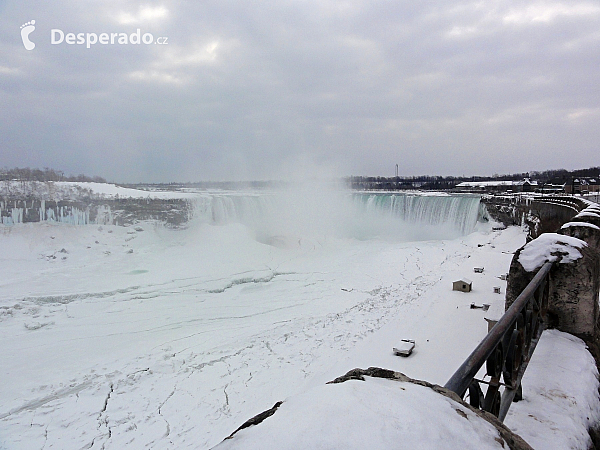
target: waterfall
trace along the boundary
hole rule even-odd
[[[363,207],[368,213],[383,213],[411,224],[419,224],[431,226],[443,226],[455,229],[462,235],[467,234],[473,230],[478,220],[484,218],[484,213],[480,206],[480,197],[471,195],[407,194],[402,193],[398,194],[383,193],[379,194],[367,193],[369,194],[355,194],[355,199],[359,207]]]
[[[323,186],[313,186],[308,188],[277,191],[201,191],[196,193],[196,197],[184,200],[189,207],[181,207],[192,222],[218,226],[234,223],[242,224],[254,232],[258,239],[266,239],[277,236],[334,236],[359,239],[386,238],[407,240],[440,239],[453,238],[473,232],[478,219],[485,218],[485,210],[478,196],[470,195],[435,193],[385,193],[360,193]],[[0,203],[0,222],[6,226],[34,220],[66,223],[75,225],[96,224],[114,224],[123,213],[104,204],[79,208],[74,205],[39,200],[30,204],[20,201]],[[137,206],[133,200],[133,211],[125,211],[135,217]]]
[[[263,221],[265,217],[270,215],[277,209],[276,202],[277,204],[276,196],[272,194],[241,194],[233,193],[231,194],[225,194],[203,195],[194,201],[194,212],[193,217],[201,222],[216,225],[221,225],[231,223],[240,223],[251,226]]]
[[[226,193],[204,194],[195,201],[193,218],[199,222],[214,225],[223,225],[231,223],[242,223],[262,235],[303,235],[307,233],[323,235],[333,235],[362,239],[368,239],[375,236],[403,238],[407,240],[450,238],[467,234],[473,231],[478,220],[485,220],[485,209],[481,208],[480,196],[464,195],[393,193],[356,193],[323,191],[311,194],[288,192],[254,193]]]

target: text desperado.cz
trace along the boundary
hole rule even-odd
[[[59,29],[51,29],[51,44],[56,45],[64,43],[71,45],[81,45],[85,44],[88,49],[93,45],[97,44],[106,45],[112,45],[144,44],[148,45],[153,43],[161,45],[168,45],[168,37],[159,37],[155,39],[152,33],[147,33],[141,34],[139,27],[135,32],[130,34],[124,33],[102,33],[98,34],[94,33],[65,33]]]

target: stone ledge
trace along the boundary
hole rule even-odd
[[[463,401],[454,393],[440,386],[420,380],[413,379],[401,373],[375,367],[367,369],[355,369],[325,385],[278,403],[272,408],[252,418],[215,448],[220,449],[241,448],[245,449],[266,448],[363,448],[367,445],[376,448],[387,442],[394,442],[394,449],[412,449],[416,443],[422,448],[442,448],[446,442],[453,442],[454,448],[474,449],[493,448],[509,448],[513,450],[532,450],[529,445],[492,415],[474,408]],[[356,384],[358,380],[367,381],[366,385]]]

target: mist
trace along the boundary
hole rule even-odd
[[[295,184],[288,188],[263,192],[242,191],[238,192],[218,192],[204,193],[195,201],[194,210],[195,222],[220,226],[236,223],[244,225],[259,242],[282,247],[300,246],[308,240],[345,239],[365,240],[374,239],[397,241],[406,241],[454,238],[472,232],[481,216],[478,196],[411,193],[361,193],[353,192],[340,183],[314,181]]]

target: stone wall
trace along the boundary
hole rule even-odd
[[[558,328],[559,330],[573,334],[588,340],[599,338],[599,313],[600,273],[600,207],[588,204],[580,213],[570,218],[557,231],[555,240],[557,244],[564,245],[579,241],[576,251],[581,256],[565,264],[563,259],[567,253],[555,249],[549,252],[547,260],[555,260],[549,279],[549,326]],[[537,270],[527,271],[519,260],[525,246],[516,252],[511,263],[506,296],[506,309],[510,306],[534,276]],[[554,217],[550,223],[555,224]]]
[[[519,196],[483,196],[482,201],[486,207],[490,216],[495,220],[502,223],[506,226],[519,225],[528,225],[528,240],[531,240],[546,232],[556,232],[563,224],[567,222],[587,206],[587,201],[575,197],[565,196],[547,196],[543,197]]]

